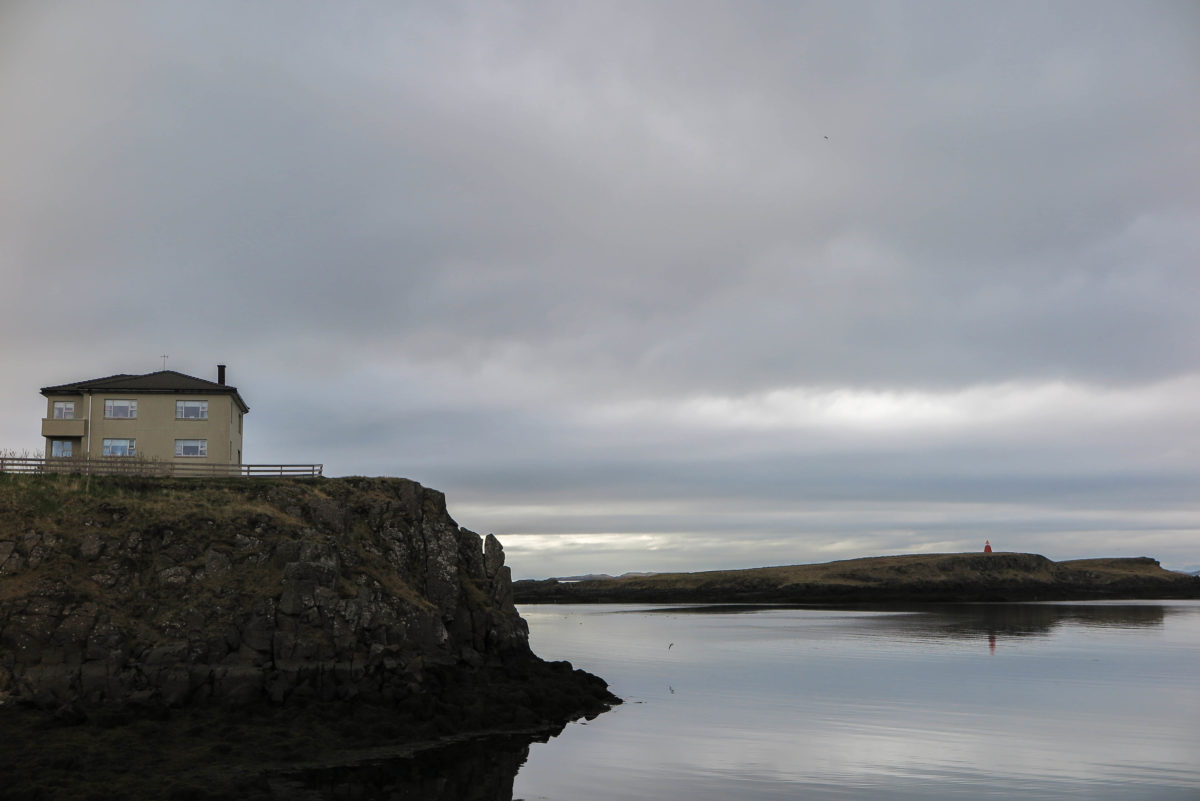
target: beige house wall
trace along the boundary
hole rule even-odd
[[[81,394],[47,395],[46,418],[42,421],[46,455],[51,456],[53,440],[62,439],[72,442],[72,457],[102,458],[104,438],[135,439],[138,458],[183,463],[240,464],[242,448],[242,411],[231,394],[125,392],[97,392]],[[137,418],[104,418],[105,400],[137,400]],[[208,401],[208,418],[201,420],[176,418],[176,401]],[[204,457],[175,457],[176,439],[206,440],[208,454]],[[54,401],[75,401],[75,422],[54,418]]]

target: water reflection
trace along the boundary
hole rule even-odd
[[[1004,644],[1011,639],[1049,637],[1062,626],[1076,626],[1084,628],[1136,629],[1162,627],[1167,611],[1161,606],[1130,604],[1113,605],[1023,604],[984,604],[980,605],[936,605],[905,614],[875,618],[868,624],[892,630],[897,636],[920,637],[928,639],[949,638],[986,641],[989,654],[996,655],[998,642]]]
[[[1200,737],[1200,681],[1194,668],[1200,653],[1200,603],[1180,603],[943,605],[908,608],[835,609],[740,607],[524,607],[536,652],[547,658],[568,659],[607,678],[626,704],[592,721],[570,724],[558,738],[502,737],[463,743],[405,758],[300,772],[272,779],[272,797],[327,800],[510,801],[514,798],[592,801],[633,797],[698,801],[790,799],[953,799],[969,797],[1044,799],[1200,798],[1200,773],[1192,756]]]
[[[864,625],[892,630],[896,635],[909,637],[987,639],[990,651],[994,652],[997,640],[1009,638],[1048,637],[1062,626],[1076,626],[1084,628],[1140,629],[1163,626],[1167,612],[1163,606],[1131,604],[1109,605],[1060,604],[980,604],[976,605],[931,605],[908,610],[897,615],[883,615],[869,619]]]
[[[1060,626],[1091,628],[1136,629],[1162,626],[1170,608],[1154,603],[1047,603],[946,604],[822,606],[770,605],[743,605],[667,606],[648,609],[626,610],[625,614],[736,615],[758,614],[768,611],[802,610],[817,613],[853,613],[858,635],[875,637],[888,634],[903,638],[946,639],[962,638],[986,640],[990,652],[995,653],[997,641],[1007,638],[1043,637],[1052,635]]]
[[[581,800],[638,797],[700,801],[723,799],[944,799],[974,797],[1041,799],[1200,798],[1200,772],[1192,755],[1200,738],[1200,678],[1194,669],[1200,654],[1200,604],[1184,602],[972,605],[838,609],[828,608],[524,607],[536,651],[549,657],[570,659],[607,678],[627,704],[580,729],[533,748],[513,787],[518,797]]]
[[[308,769],[272,777],[269,782],[272,797],[276,799],[304,799],[308,801],[379,801],[399,799],[406,801],[512,801],[515,775],[528,758],[530,743],[547,741],[548,735],[486,737],[417,752],[412,755],[357,764]]]
[[[932,622],[939,628],[949,619],[961,625],[970,625],[973,621],[983,630],[1000,628],[1016,633],[1038,633],[1065,622],[1102,627],[1137,627],[1161,624],[1170,608],[1159,603],[1079,603],[1050,602],[1044,603],[913,604],[819,606],[805,605],[760,605],[740,604],[685,606],[628,607],[618,611],[628,614],[695,614],[710,615],[759,613],[764,611],[795,610],[874,613],[883,622],[889,614],[912,621]]]

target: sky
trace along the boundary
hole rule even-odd
[[[737,568],[902,553],[1010,550],[1064,558],[1150,555],[1174,569],[1200,570],[1200,5],[1181,2],[489,2],[0,2],[0,449],[39,450],[44,385],[167,368],[213,380],[220,362],[247,402],[245,461],[324,463],[326,475],[401,475],[442,491],[458,524],[500,537],[516,577]]]

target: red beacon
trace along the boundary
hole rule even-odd
[[[984,553],[992,553],[992,547],[989,540],[985,540]]]

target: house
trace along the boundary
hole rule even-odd
[[[107,457],[129,457],[179,463],[242,464],[243,419],[249,409],[235,387],[225,384],[225,365],[218,365],[216,383],[167,369],[142,375],[122,374],[41,388],[41,394],[47,398],[46,416],[42,422],[46,458],[97,459]]]

